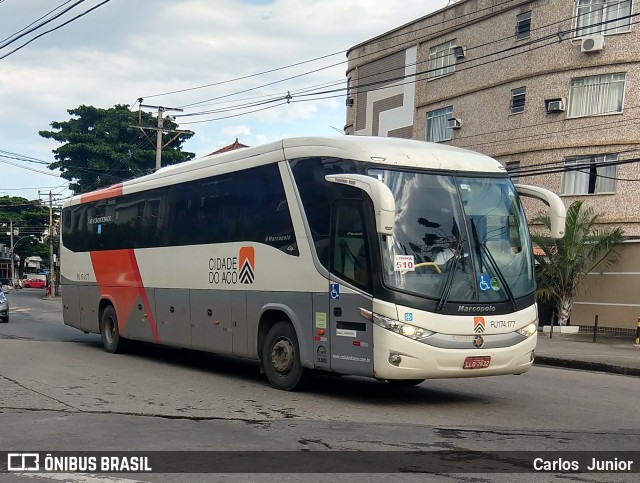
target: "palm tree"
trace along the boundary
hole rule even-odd
[[[618,254],[614,247],[623,240],[623,230],[618,227],[611,230],[603,230],[596,227],[599,216],[590,208],[583,208],[583,201],[574,201],[567,210],[565,234],[562,239],[554,239],[547,236],[532,236],[533,240],[543,251],[535,257],[538,264],[537,277],[537,298],[551,301],[555,307],[559,325],[567,325],[574,299],[577,294],[584,279],[596,266],[600,274],[618,260]],[[533,220],[550,228],[550,220],[548,216],[539,216]]]

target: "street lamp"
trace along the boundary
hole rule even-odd
[[[12,284],[16,285],[15,284],[15,261],[14,256],[15,258],[14,252],[15,248],[22,240],[32,238],[36,238],[36,236],[32,234],[21,237],[14,243],[14,230],[12,230],[10,234],[11,235],[10,239],[11,243],[10,251],[11,269],[11,276]],[[17,233],[17,229],[15,232]]]

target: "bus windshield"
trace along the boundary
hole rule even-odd
[[[394,195],[397,215],[393,236],[381,235],[384,282],[390,288],[441,301],[461,302],[490,303],[511,301],[533,292],[535,287],[532,254],[526,221],[514,187],[509,178],[434,174],[417,172],[371,169],[369,174],[377,177],[389,187]]]

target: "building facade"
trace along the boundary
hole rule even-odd
[[[591,274],[572,311],[571,325],[590,326],[598,314],[600,327],[622,332],[634,329],[640,314],[640,193],[640,30],[640,2],[631,0],[461,0],[445,8],[355,46],[348,51],[348,87],[345,134],[401,137],[445,143],[477,151],[499,159],[518,182],[546,187],[560,195],[568,206],[577,199],[598,212],[604,227],[620,226],[628,239],[619,247],[620,261],[603,274]],[[535,216],[539,206],[525,205],[528,214]]]

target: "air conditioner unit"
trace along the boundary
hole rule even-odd
[[[601,35],[597,35],[587,36],[582,38],[581,45],[581,52],[586,53],[599,51],[603,50],[605,45],[604,36],[600,34]]]
[[[457,129],[461,128],[462,124],[462,120],[455,118],[449,118],[447,121],[447,127],[450,129]]]
[[[453,53],[455,58],[457,59],[461,59],[465,58],[466,54],[466,48],[461,46],[457,46],[453,48]]]
[[[564,99],[554,99],[546,101],[546,109],[547,113],[553,113],[564,112],[565,110],[565,103]]]

